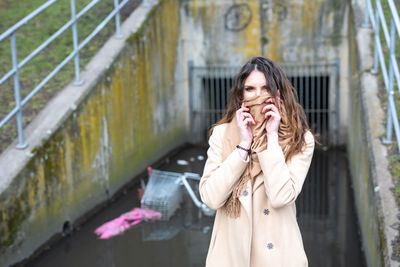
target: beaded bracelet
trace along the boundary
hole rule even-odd
[[[251,153],[251,149],[250,148],[248,149],[244,148],[239,145],[237,145],[236,148],[244,150],[248,152],[249,155]]]

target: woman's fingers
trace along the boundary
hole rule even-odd
[[[268,117],[271,117],[277,120],[279,119],[280,121],[280,115],[275,112],[271,111],[269,111],[265,114],[264,119],[270,118]]]
[[[250,108],[246,107],[244,104],[244,102],[242,102],[242,105],[240,109],[238,109],[236,113],[238,121],[242,121],[245,122],[246,120],[246,123],[243,124],[246,126],[249,124],[247,122],[249,122],[252,124],[256,124],[255,119],[248,111],[250,111]]]
[[[236,117],[238,121],[239,121],[243,120],[244,116],[242,115],[247,112],[246,111],[247,108],[244,107],[239,109],[236,111]]]
[[[250,109],[249,108],[245,106],[244,101],[242,101],[241,109],[243,109],[245,111],[249,111]]]
[[[255,121],[251,118],[245,118],[243,121],[243,123],[245,126],[249,126],[251,124],[255,124]]]
[[[252,131],[250,125],[254,123],[255,123],[254,119],[248,111],[250,111],[250,109],[245,106],[243,102],[240,108],[236,111],[237,124],[239,133],[239,136],[241,141],[240,142],[248,143],[250,145],[253,139]]]
[[[271,97],[272,98],[268,98],[265,102],[267,104],[269,104],[274,105],[278,107],[277,103],[276,105],[276,101],[275,99]],[[266,107],[269,105],[267,105],[262,109],[261,113],[267,112],[266,111]]]
[[[250,109],[244,106],[243,105],[242,103],[242,107],[237,110],[236,113],[237,114],[238,114],[249,111]]]
[[[261,111],[261,113],[264,113],[269,110],[273,110],[275,112],[279,113],[279,111],[277,107],[275,107],[277,106],[273,104],[269,104],[265,106]]]
[[[250,109],[245,107],[243,108],[241,108],[236,111],[237,115],[238,114],[249,111]]]
[[[256,123],[255,118],[249,113],[244,112],[244,113],[241,114],[247,119],[245,120],[250,120],[252,125],[253,124],[255,125]]]
[[[249,113],[247,112],[242,112],[240,115],[240,120],[243,121],[248,120],[252,123],[250,124],[256,124],[255,118]]]
[[[265,103],[269,104],[270,103],[271,103],[278,107],[279,110],[280,108],[280,91],[278,90],[277,96],[275,101],[275,99],[271,97],[266,100]]]

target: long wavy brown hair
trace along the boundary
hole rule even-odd
[[[282,138],[289,140],[289,145],[286,151],[284,152],[286,161],[290,160],[292,156],[302,151],[304,147],[305,143],[304,135],[307,130],[310,130],[303,107],[299,104],[296,89],[294,88],[284,72],[278,64],[268,58],[259,56],[252,58],[241,68],[239,72],[234,78],[232,87],[229,92],[229,102],[226,114],[211,128],[210,133],[211,134],[214,127],[221,124],[231,122],[236,112],[241,106],[243,99],[244,86],[245,81],[252,71],[256,70],[264,73],[267,83],[268,89],[273,98],[277,101],[277,91],[280,90],[281,107],[280,112],[284,110],[287,123],[286,122],[285,136],[279,136],[280,140]]]

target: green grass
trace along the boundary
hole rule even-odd
[[[70,1],[64,0],[57,2],[43,12],[17,31],[16,36],[19,62],[26,57],[70,19]],[[72,29],[66,31],[20,70],[21,97],[23,98],[34,88],[69,54],[73,51]],[[74,69],[72,60],[23,108],[23,121],[25,126],[30,122],[53,96],[74,79]],[[10,27],[47,1],[45,0],[31,0],[27,1],[17,0],[0,0],[0,33],[4,32]],[[80,42],[90,34],[95,28],[113,9],[113,0],[102,0],[97,4],[84,16],[78,22],[78,29]],[[80,67],[82,71],[86,65],[108,38],[115,33],[115,25],[113,19],[108,24],[80,53]],[[13,77],[0,86],[0,120],[15,107]],[[10,40],[7,39],[0,43],[0,78],[13,68],[11,62]],[[15,118],[0,129],[0,154],[17,136],[16,123]],[[131,0],[121,11],[121,20],[127,18],[141,0]],[[76,0],[77,13],[92,0]]]

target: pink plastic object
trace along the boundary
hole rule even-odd
[[[134,208],[134,209],[121,215],[121,216],[103,224],[93,232],[98,235],[100,239],[107,239],[117,235],[122,234],[126,230],[133,226],[138,224],[143,221],[151,221],[160,220],[162,215],[158,212],[152,210],[146,209]]]

